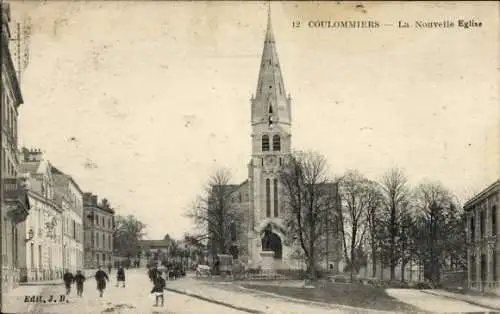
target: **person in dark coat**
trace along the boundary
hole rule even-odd
[[[154,285],[152,291],[151,289],[151,293],[155,295],[155,299],[156,301],[154,306],[157,307],[158,305],[158,301],[161,300],[161,305],[163,308],[164,304],[164,289],[166,288],[166,284],[165,280],[164,280],[161,275],[161,271],[156,273],[156,277],[154,280]]]
[[[96,284],[97,282],[97,289],[99,292],[101,298],[103,295],[103,291],[105,290],[106,286],[106,282],[109,281],[109,278],[107,274],[102,269],[100,265],[98,268],[98,270],[95,274]]]
[[[149,277],[152,282],[156,279],[158,271],[156,267],[152,267],[149,272]]]
[[[122,283],[122,287],[125,287],[125,272],[123,267],[121,265],[117,271],[117,280],[116,287],[118,287],[120,282]]]
[[[83,292],[83,287],[85,279],[85,277],[79,269],[74,277],[74,281],[76,282],[77,292],[77,296],[81,297]]]
[[[108,265],[108,273],[111,274],[112,268],[112,266],[110,262]]]
[[[66,270],[63,276],[63,280],[65,285],[66,291],[66,295],[69,295],[71,290],[71,285],[74,280],[74,277],[72,273],[67,269]]]

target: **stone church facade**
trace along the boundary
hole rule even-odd
[[[238,253],[238,259],[251,268],[262,266],[261,251],[274,251],[274,265],[276,269],[305,268],[305,262],[301,259],[293,256],[297,249],[286,244],[287,237],[284,219],[283,192],[278,176],[280,168],[284,163],[285,158],[291,153],[291,124],[292,120],[291,107],[291,96],[287,95],[278,57],[275,39],[271,23],[271,16],[269,11],[268,19],[257,84],[256,94],[251,96],[251,135],[252,155],[248,167],[248,179],[238,185],[229,186],[234,190],[232,199],[233,207],[241,213],[243,223],[234,232],[233,245]],[[338,268],[340,238],[325,230],[324,240],[328,253],[323,265]],[[338,190],[336,182],[323,187],[330,189],[336,197]]]

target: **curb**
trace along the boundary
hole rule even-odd
[[[269,292],[267,292],[252,288],[248,288],[238,285],[238,287],[244,290],[247,290],[262,294],[271,296],[277,298],[279,298],[290,301],[307,305],[314,305],[330,309],[343,310],[352,311],[358,313],[395,313],[397,312],[385,311],[380,311],[371,309],[352,307],[344,305],[338,304],[332,304],[323,302],[313,301],[309,301],[301,299],[285,296]]]
[[[494,307],[477,302],[469,300],[458,298],[453,297],[448,295],[443,295],[438,293],[432,292],[428,290],[422,290],[420,291],[431,295],[443,297],[449,299],[456,300],[468,303],[472,305],[473,305],[491,310],[495,312],[500,312],[500,307]]]
[[[166,290],[172,292],[189,296],[204,301],[219,305],[230,308],[248,313],[255,314],[265,314],[265,312],[253,309],[245,308],[233,305],[229,303],[224,302],[213,299],[208,298],[197,294],[189,293],[185,291],[175,289],[171,288],[166,288]]]

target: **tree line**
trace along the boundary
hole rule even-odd
[[[354,277],[370,260],[372,274],[376,274],[378,265],[390,269],[390,280],[394,280],[399,266],[401,280],[405,280],[405,269],[408,264],[423,266],[424,278],[434,283],[439,283],[442,271],[446,268],[462,269],[466,263],[465,232],[464,214],[458,198],[439,181],[425,180],[414,186],[410,185],[404,170],[399,168],[390,168],[377,180],[369,179],[357,170],[348,170],[340,176],[331,176],[326,158],[317,152],[299,152],[289,154],[278,173],[282,198],[281,210],[286,229],[285,244],[297,248],[295,255],[306,262],[307,270],[314,280],[318,277],[319,262],[326,256],[325,241],[328,235],[336,239],[346,266],[344,270]],[[245,224],[252,223],[252,215],[245,215],[235,198],[237,186],[231,185],[231,171],[219,168],[209,179],[204,191],[187,211],[186,216],[192,219],[197,229],[189,235],[194,242],[209,244],[216,253],[229,254],[238,232]]]

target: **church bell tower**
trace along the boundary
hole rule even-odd
[[[252,187],[253,201],[253,230],[256,242],[262,240],[263,230],[271,224],[283,226],[282,199],[282,194],[279,179],[279,169],[284,163],[285,157],[291,152],[291,98],[286,93],[271,21],[271,13],[269,9],[265,37],[255,95],[251,99],[251,119],[252,157],[249,169]],[[263,242],[255,244],[256,251],[267,250]],[[284,234],[276,232],[281,239]],[[281,252],[275,258],[281,258]],[[254,258],[258,259],[255,251]]]

